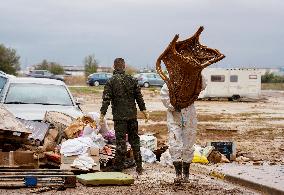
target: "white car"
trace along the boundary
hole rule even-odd
[[[15,116],[20,119],[28,120],[39,121],[43,120],[46,112],[49,111],[56,111],[65,113],[75,118],[83,115],[82,111],[75,101],[72,95],[65,84],[61,81],[52,79],[34,78],[8,78],[6,83],[0,94],[0,102]]]
[[[2,71],[0,71],[0,95],[2,90],[6,84],[8,79],[11,78],[15,78],[15,76],[14,75],[10,75],[5,73]]]

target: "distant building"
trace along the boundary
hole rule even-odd
[[[109,72],[109,73],[113,72],[113,71],[112,67],[100,66],[98,67],[97,68],[97,72]]]
[[[139,72],[140,73],[147,73],[156,72],[156,70],[155,69],[143,68],[144,69],[140,69]]]
[[[85,72],[85,70],[84,66],[68,65],[63,65],[65,66],[61,66],[64,68],[65,74],[73,76],[84,76]]]
[[[278,72],[274,73],[279,76],[284,76],[284,67],[280,67]]]

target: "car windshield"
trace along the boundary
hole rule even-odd
[[[20,83],[11,83],[10,86],[6,96],[5,103],[8,104],[34,104],[55,105],[60,105],[73,106],[72,101],[70,96],[65,86],[61,85],[42,84]]]

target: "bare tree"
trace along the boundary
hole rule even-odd
[[[93,55],[89,55],[84,58],[85,74],[85,76],[87,76],[95,72],[97,72],[98,62],[95,58],[95,57],[94,53]]]

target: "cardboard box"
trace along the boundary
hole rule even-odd
[[[0,152],[0,167],[6,167],[13,168],[11,167],[20,168],[26,168],[24,167],[31,168],[38,168],[39,165],[37,160],[34,159],[34,153],[29,151],[12,151],[8,152]]]
[[[89,151],[90,156],[95,156],[99,157],[99,148],[90,148]]]

